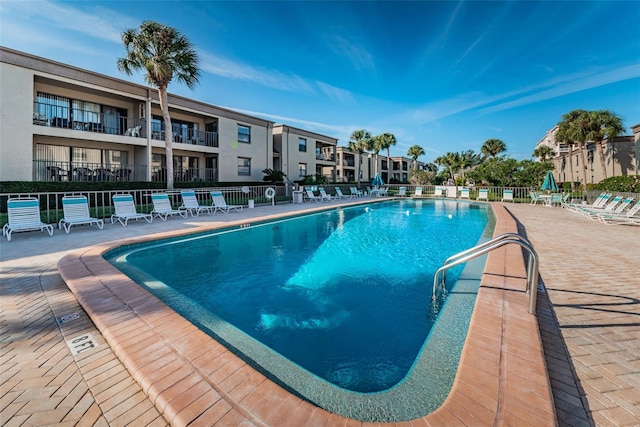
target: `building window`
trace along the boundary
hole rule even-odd
[[[299,151],[302,152],[306,152],[307,150],[307,140],[304,138],[299,138]]]
[[[238,175],[243,176],[250,176],[251,174],[251,159],[249,158],[244,158],[238,157]]]
[[[299,163],[299,177],[303,177],[307,176],[307,164],[305,163]]]
[[[250,144],[251,142],[250,127],[248,126],[238,124],[238,142],[241,143],[246,143]]]

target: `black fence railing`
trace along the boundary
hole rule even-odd
[[[143,182],[147,181],[147,166],[137,165],[111,165],[99,163],[51,161],[39,161],[34,162],[34,181],[42,182],[61,181],[134,181]],[[214,168],[189,168],[175,167],[174,172],[174,182],[191,182],[195,181],[218,182],[218,170]],[[167,181],[166,168],[151,166],[151,181]]]
[[[141,119],[122,116],[116,113],[106,113],[77,109],[40,102],[34,102],[33,124],[81,131],[146,138],[146,119]],[[198,130],[191,128],[183,128],[178,125],[172,125],[172,142],[213,147],[218,147],[218,133],[214,132]],[[165,136],[165,130],[151,128],[151,139],[164,141]]]

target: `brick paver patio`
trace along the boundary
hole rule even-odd
[[[57,230],[53,238],[37,232],[16,234],[11,242],[0,242],[1,313],[0,348],[0,425],[129,425],[167,425],[166,421],[121,363],[65,285],[56,269],[56,262],[71,250],[100,243],[105,240],[194,226],[204,222],[221,221],[224,217],[205,217],[194,220],[156,221],[152,224],[132,224],[126,228],[108,225],[102,232],[81,227],[67,235]],[[509,209],[522,224],[522,230],[533,243],[541,259],[541,277],[547,290],[539,296],[538,315],[559,426],[627,426],[640,425],[640,310],[640,260],[637,249],[640,238],[640,227],[606,226],[557,208],[523,205],[508,205]],[[89,352],[73,356],[67,343],[91,334],[96,348]],[[249,425],[249,421],[229,408],[220,408],[220,425]],[[245,210],[247,215],[264,213],[263,209],[295,209],[295,205]]]

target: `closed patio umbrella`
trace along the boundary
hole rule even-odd
[[[548,171],[541,187],[542,190],[557,191],[558,191],[558,187],[556,183],[555,179],[551,171]]]
[[[372,181],[372,185],[375,186],[384,186],[385,184],[380,174],[378,172],[374,177]]]

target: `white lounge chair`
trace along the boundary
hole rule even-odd
[[[502,202],[511,201],[509,202],[514,202],[513,194],[513,190],[511,189],[504,189],[503,192]]]
[[[407,195],[407,188],[405,187],[400,187],[398,192],[397,196],[402,197],[406,197]]]
[[[84,225],[88,224],[91,226],[95,223],[99,229],[103,229],[104,224],[103,220],[91,217],[89,211],[88,200],[86,196],[66,196],[62,198],[64,218],[59,221],[58,226],[59,229],[64,229],[68,235],[69,232],[72,225]]]
[[[16,232],[31,231],[38,230],[42,231],[46,230],[51,237],[53,234],[53,225],[42,223],[40,215],[39,199],[31,197],[18,198],[8,199],[7,203],[8,223],[3,226],[2,233],[7,236],[7,240],[11,242],[11,233]]]
[[[326,193],[326,191],[323,187],[319,187],[318,189],[320,193],[320,196],[321,200],[325,200],[329,201],[332,200],[332,197]]]
[[[201,206],[198,201],[194,190],[181,190],[182,206],[179,207],[179,210],[184,210],[188,212],[193,216],[198,216],[202,211],[207,212],[211,215],[214,211],[214,208],[210,206]]]
[[[213,213],[215,214],[216,211],[220,211],[224,213],[229,213],[231,209],[241,212],[244,206],[238,205],[229,205],[227,204],[223,194],[221,191],[211,191],[210,194],[212,198],[213,202]]]
[[[478,193],[477,200],[483,200],[488,201],[488,189],[484,189],[482,188],[478,190]]]
[[[434,192],[434,196],[437,197],[443,197],[443,188],[439,186],[436,186]]]
[[[615,196],[612,200],[605,205],[599,207],[583,208],[578,211],[584,216],[590,217],[598,213],[612,213],[618,204],[622,202],[623,198],[622,196]]]
[[[460,191],[460,199],[470,199],[470,190],[467,188],[462,188]]]
[[[335,190],[336,194],[334,197],[335,199],[339,199],[350,198],[354,197],[352,194],[348,195],[344,195],[340,187],[335,187]]]
[[[600,213],[597,215],[597,219],[602,222],[606,224],[621,224],[636,225],[640,225],[640,199],[625,213],[612,213],[608,214]]]
[[[422,197],[423,195],[423,187],[419,186],[418,188],[417,186],[414,194],[414,197]]]
[[[129,194],[114,194],[112,198],[115,209],[115,213],[111,217],[111,223],[113,224],[116,220],[126,227],[129,219],[137,220],[143,219],[150,223],[151,223],[153,218],[151,214],[138,213],[134,201],[133,196]]]
[[[185,218],[189,217],[188,216],[188,210],[177,210],[172,208],[169,198],[168,194],[164,193],[155,193],[151,195],[154,208],[151,212],[151,216],[155,216],[165,221],[170,216],[179,215]]]
[[[446,189],[446,196],[449,198],[457,198],[457,187],[455,186],[447,186]]]
[[[313,191],[310,187],[305,187],[305,194],[304,198],[307,200],[311,201],[312,200],[316,202],[322,201],[320,197],[315,195]]]

